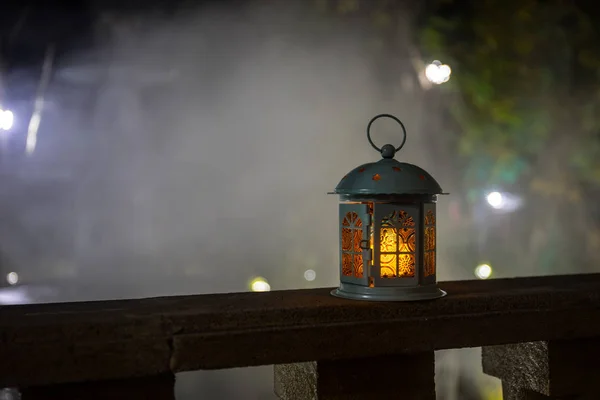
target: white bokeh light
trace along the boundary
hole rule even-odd
[[[487,199],[488,204],[492,207],[496,209],[499,209],[503,207],[504,203],[504,196],[499,192],[495,191],[488,194],[486,199]]]
[[[0,108],[0,130],[5,130],[7,131],[11,129],[13,125],[14,121],[14,116],[12,112],[8,110],[1,110]]]
[[[488,264],[482,264],[476,267],[474,272],[476,277],[480,279],[487,279],[491,276],[492,272],[492,267]]]
[[[10,285],[16,285],[19,281],[19,275],[15,272],[11,272],[7,274],[6,279],[7,283]]]
[[[310,269],[309,269],[304,272],[304,276],[305,280],[310,281],[314,281],[316,278],[316,273],[314,270]]]
[[[426,67],[425,71],[425,75],[427,79],[431,82],[435,84],[441,84],[449,81],[451,73],[452,73],[451,69],[448,65],[442,64],[440,61],[436,60],[430,64]]]

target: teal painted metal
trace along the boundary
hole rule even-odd
[[[400,162],[392,158],[402,148],[406,140],[406,132],[403,124],[395,117],[388,114],[381,114],[371,120],[367,128],[367,137],[370,144],[382,154],[383,159],[379,161],[360,165],[347,174],[339,183],[332,194],[347,195],[383,195],[420,194],[433,195],[444,194],[442,189],[435,179],[423,169],[412,164]],[[399,123],[403,130],[404,137],[401,145],[396,148],[391,144],[387,144],[380,148],[371,141],[370,130],[373,121],[383,117],[389,117]]]
[[[371,223],[371,216],[368,212],[368,206],[365,204],[348,204],[342,203],[339,207],[339,233],[339,251],[340,273],[340,280],[346,283],[367,286],[369,285],[368,276],[369,267],[372,255],[368,245],[370,238],[370,231],[368,228]],[[360,230],[360,237],[352,236],[352,241],[350,249],[344,249],[342,232],[344,228]],[[343,273],[342,261],[345,252],[353,259],[353,268],[351,276]],[[352,221],[347,221],[351,224],[345,227],[343,223],[348,214],[355,214],[356,219]],[[362,259],[357,266],[355,262],[355,255],[360,255]]]
[[[439,194],[444,194],[440,186],[431,175],[418,166],[397,161],[392,157],[405,145],[406,133],[403,122],[388,114],[383,114],[372,118],[367,127],[367,138],[372,147],[382,154],[383,160],[358,166],[341,180],[333,193],[340,195],[339,215],[340,245],[340,286],[330,293],[335,296],[348,299],[378,301],[407,301],[428,300],[442,297],[447,294],[436,285],[435,238],[433,248],[426,238],[425,230],[433,227],[435,236],[436,201]],[[393,119],[402,127],[404,137],[398,148],[388,143],[379,149],[371,140],[370,131],[372,123],[383,116]],[[380,234],[391,226],[396,233],[396,248],[392,251],[388,242],[383,250]],[[405,269],[412,258],[414,272],[401,274],[401,257]],[[391,267],[390,260],[395,260],[395,270]]]
[[[362,165],[354,169],[343,178],[336,187],[334,191],[335,194],[356,195],[360,195],[417,194],[443,194],[443,190],[434,178],[428,173],[420,167],[410,164],[400,162],[394,159],[384,159],[379,161]]]
[[[378,301],[416,301],[431,300],[447,296],[446,292],[438,288],[436,284],[432,284],[423,286],[401,287],[369,287],[341,282],[339,287],[331,291],[332,296],[353,300]]]

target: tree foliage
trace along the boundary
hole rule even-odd
[[[430,55],[442,58],[452,65],[454,73],[449,87],[456,90],[456,101],[450,110],[461,131],[459,149],[462,154],[473,158],[472,169],[480,172],[485,169],[489,183],[512,182],[527,178],[532,190],[556,196],[559,188],[562,196],[572,200],[578,199],[575,183],[600,184],[600,141],[598,136],[600,101],[597,84],[600,70],[600,49],[597,45],[599,37],[596,22],[579,2],[523,0],[489,0],[465,2],[446,0],[434,0],[433,5],[434,12],[426,16],[419,36],[422,46]]]
[[[598,253],[600,232],[593,209],[582,201],[600,190],[600,78],[599,18],[593,13],[594,3],[590,1],[536,0],[428,0],[418,3],[417,31],[413,32],[413,44],[424,61],[439,59],[451,65],[453,72],[451,80],[434,93],[441,100],[444,116],[444,134],[453,136],[463,167],[463,190],[472,192],[470,198],[480,201],[483,191],[495,186],[503,188],[511,187],[527,199],[528,208],[519,214],[520,226],[527,226],[518,235],[512,232],[503,250],[517,254],[521,264],[543,269],[543,274],[565,268],[572,272],[572,265],[584,265]],[[402,13],[415,11],[405,1],[315,0],[325,14],[349,19],[360,15],[362,21],[370,21],[374,40],[389,56],[400,43],[392,38],[397,35]],[[390,63],[389,57],[382,56],[379,62]],[[455,154],[455,149],[448,148],[449,154]]]
[[[420,46],[431,57],[440,58],[453,66],[453,77],[446,87],[453,92],[451,113],[459,131],[459,151],[469,162],[464,181],[483,186],[517,184],[533,206],[528,221],[532,226],[525,247],[530,256],[526,263],[544,268],[544,274],[551,270],[565,272],[580,268],[596,258],[600,235],[593,207],[587,207],[581,200],[594,195],[600,187],[600,70],[599,24],[591,2],[551,0],[484,0],[478,1],[432,0],[423,18],[419,36]]]

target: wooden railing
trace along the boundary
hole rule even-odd
[[[94,302],[11,306],[0,308],[0,387],[20,387],[24,399],[173,399],[174,374],[183,371],[267,365],[275,364],[275,391],[281,399],[435,399],[434,350],[483,346],[483,371],[503,380],[504,398],[600,399],[596,378],[600,376],[600,275],[573,275],[481,281],[461,281],[440,283],[449,296],[438,300],[408,303],[376,303],[344,300],[330,296],[328,289],[222,294]]]

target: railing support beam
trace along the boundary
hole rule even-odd
[[[430,400],[435,400],[434,359],[434,353],[430,352],[405,355],[395,355],[355,359],[275,365],[275,392],[281,400],[369,400],[400,398]]]
[[[561,340],[532,342],[515,344],[483,347],[482,356],[483,371],[487,374],[502,379],[504,400],[531,400],[546,399],[583,400],[600,398],[600,390],[597,385],[600,380],[600,339]]]
[[[115,400],[175,400],[174,390],[175,378],[173,374],[164,374],[159,376],[118,380],[101,381],[81,383],[66,384],[62,384],[50,386],[41,386],[25,388],[21,389],[22,396],[22,400],[104,400],[108,399]]]

